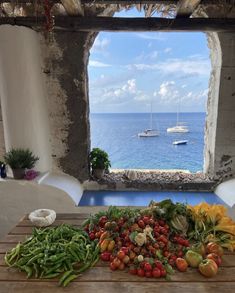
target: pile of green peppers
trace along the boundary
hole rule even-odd
[[[79,274],[91,267],[99,260],[99,246],[97,241],[91,241],[87,233],[80,229],[78,229],[69,225],[64,224],[57,227],[44,229],[36,228],[33,229],[32,236],[22,243],[18,243],[12,250],[6,253],[5,257],[5,261],[8,266],[17,268],[26,273],[28,278],[32,277],[37,278],[44,278],[48,279],[55,278],[59,278],[59,285],[65,287],[73,280],[77,278]]]

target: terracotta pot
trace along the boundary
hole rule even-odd
[[[92,172],[93,176],[98,179],[100,179],[104,176],[105,172],[105,169],[93,169]]]
[[[14,179],[23,179],[25,175],[25,169],[12,169]]]

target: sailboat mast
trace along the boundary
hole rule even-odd
[[[151,102],[151,107],[150,120],[150,129],[152,129],[152,100]]]

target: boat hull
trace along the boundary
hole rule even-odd
[[[180,141],[175,141],[174,140],[173,145],[184,145],[188,143],[188,141],[187,140],[184,140]]]

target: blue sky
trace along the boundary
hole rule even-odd
[[[202,112],[206,110],[206,105],[210,72],[211,68],[209,52],[207,45],[206,35],[202,33],[178,33],[146,32],[140,33],[100,32],[91,50],[89,65],[89,85],[90,111],[93,113],[112,113],[149,112],[151,102],[153,108],[153,112],[176,112],[179,107],[182,112]],[[117,13],[116,16],[123,16],[128,17],[142,15],[134,10]]]

